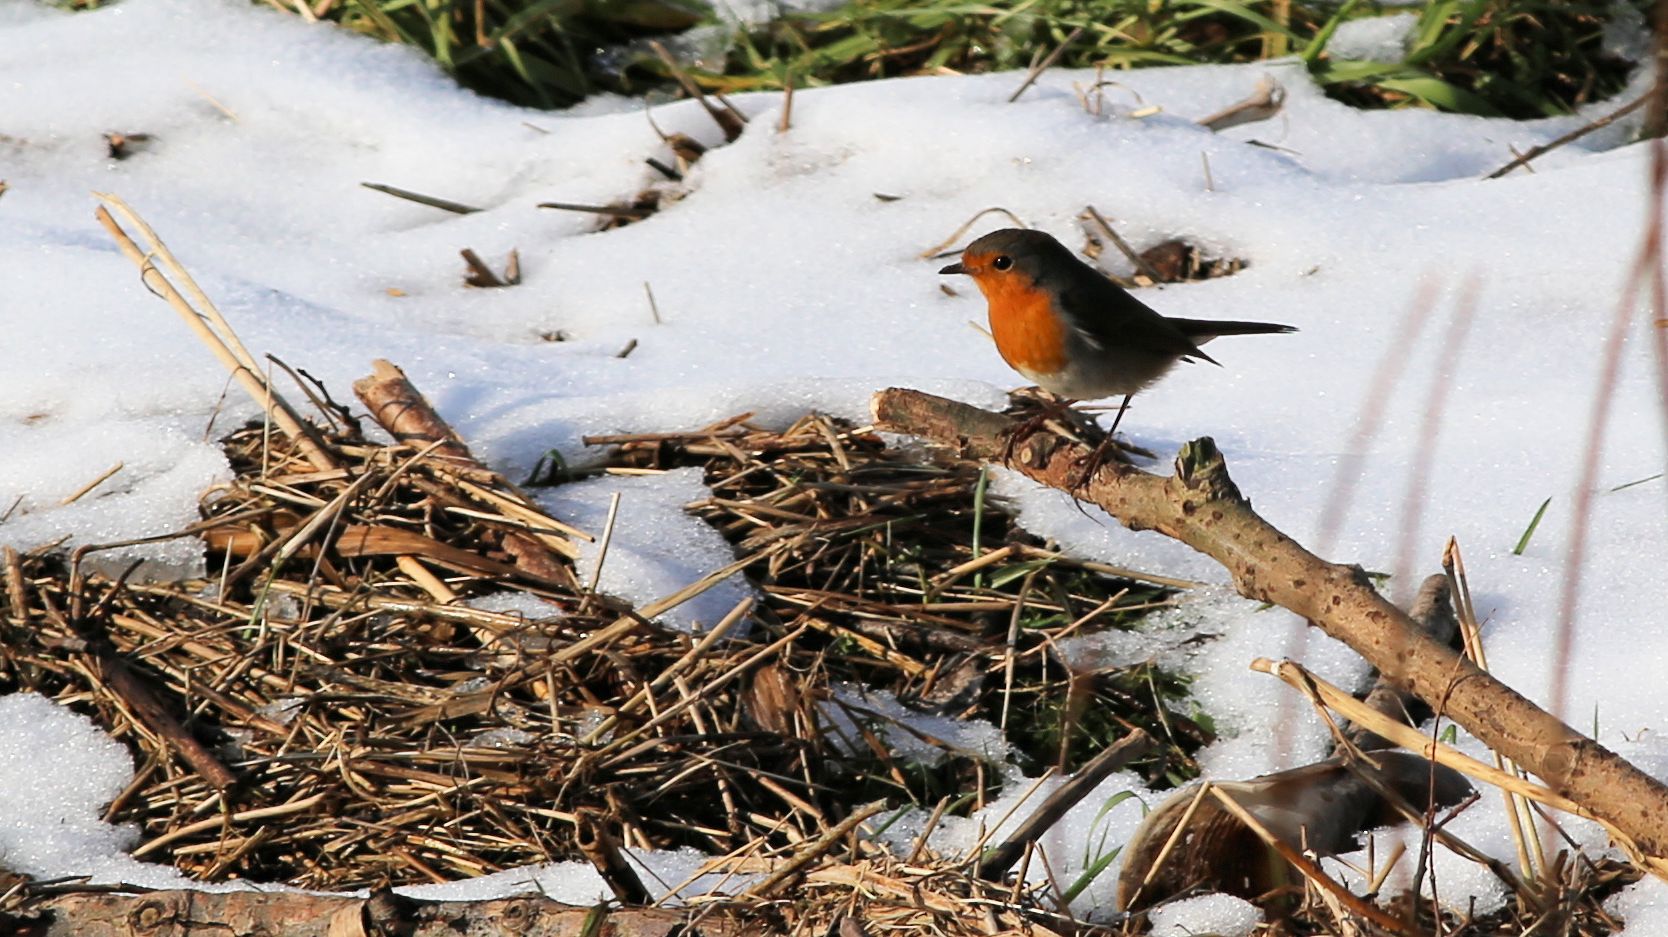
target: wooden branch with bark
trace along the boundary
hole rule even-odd
[[[271,937],[368,937],[393,933],[413,937],[456,937],[460,935],[536,937],[609,933],[618,937],[656,937],[689,932],[690,912],[669,908],[622,908],[574,906],[535,895],[479,901],[417,901],[385,891],[364,898],[302,892],[233,891],[216,893],[188,890],[144,892],[72,887],[67,893],[39,899],[25,916],[0,915],[0,928],[11,926],[27,937],[132,937],[137,934],[177,937],[224,937],[231,934],[262,934]],[[706,915],[698,932],[709,937],[737,937],[762,930],[736,917],[720,913]]]
[[[1101,507],[1131,530],[1157,530],[1221,562],[1242,596],[1282,606],[1352,647],[1391,681],[1407,689],[1498,752],[1541,778],[1551,789],[1589,811],[1661,875],[1668,866],[1668,787],[1544,710],[1443,644],[1425,635],[1408,614],[1377,593],[1361,569],[1320,559],[1258,515],[1231,479],[1221,453],[1208,436],[1182,446],[1171,477],[1155,475],[1123,462],[1106,461],[1073,493]],[[1050,487],[1073,491],[1091,447],[1041,429],[1017,441],[1005,459],[1016,419],[939,397],[894,387],[876,394],[872,405],[877,429],[918,436],[954,449],[964,456],[1004,465]]]

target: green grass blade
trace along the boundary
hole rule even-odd
[[[1446,56],[1462,43],[1475,37],[1474,24],[1487,7],[1489,0],[1472,0],[1461,8],[1458,23],[1450,24],[1446,21],[1460,5],[1457,1],[1441,5],[1450,9],[1428,30],[1423,27],[1410,49],[1406,60],[1409,65],[1420,65],[1434,59]]]
[[[1313,65],[1325,50],[1336,31],[1357,5],[1358,0],[1346,0],[1328,20],[1317,34],[1304,48],[1299,57],[1307,65]]]
[[[380,6],[373,0],[355,0],[355,4],[364,14],[383,34],[381,38],[398,41],[404,44],[426,49],[427,47],[419,40],[415,34],[407,30],[395,20]]]
[[[1406,94],[1430,106],[1451,112],[1493,117],[1503,116],[1497,108],[1481,96],[1435,77],[1421,76],[1415,77],[1385,79],[1375,83],[1381,88]]]
[[[1514,547],[1512,551],[1513,555],[1520,556],[1524,553],[1534,533],[1546,512],[1553,498],[1549,497],[1543,501]]]
[[[1406,74],[1408,70],[1400,63],[1371,60],[1330,60],[1320,64],[1313,73],[1316,80],[1324,84],[1351,82],[1366,84],[1375,84],[1384,79]]]
[[[1118,805],[1137,796],[1134,791],[1126,790],[1114,795],[1102,804],[1091,821],[1091,831]],[[1089,864],[1092,858],[1088,851],[1089,847],[1086,841],[1084,858],[1085,864]]]
[[[1110,850],[1091,857],[1085,848],[1085,868],[1066,890],[1062,897],[1065,903],[1069,904],[1088,887],[1106,870],[1122,851],[1123,844]],[[1091,824],[1091,831],[1119,804],[1136,796],[1134,792],[1126,790],[1115,795],[1107,800],[1097,812]]]
[[[1109,852],[1097,857],[1096,861],[1087,866],[1066,890],[1063,901],[1068,904],[1086,889],[1119,855],[1123,847],[1119,846]]]
[[[999,572],[993,575],[989,583],[990,588],[997,589],[1036,570],[1044,569],[1056,562],[1050,558],[1044,558],[1008,565]]]
[[[559,22],[578,13],[584,7],[583,0],[536,0],[538,1],[518,11],[497,28],[488,34],[489,41],[498,41],[515,36],[523,30],[547,17]]]
[[[1432,48],[1443,34],[1448,25],[1448,20],[1460,6],[1459,0],[1443,0],[1443,2],[1427,2],[1416,23],[1413,39],[1409,46],[1409,52],[1416,54]]]
[[[1241,19],[1257,27],[1264,32],[1287,36],[1291,40],[1295,42],[1299,38],[1286,25],[1255,11],[1247,5],[1233,2],[1229,0],[1189,0],[1197,9],[1177,14],[1177,20],[1188,20],[1195,19],[1213,12],[1224,14]]]

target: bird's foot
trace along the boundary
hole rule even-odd
[[[1075,442],[1083,442],[1086,434],[1094,430],[1093,419],[1072,407],[1074,401],[1059,397],[1039,386],[1015,392],[1012,396],[1013,403],[1008,412],[1025,417],[1006,432],[1002,456],[1004,462],[1012,462],[1019,443],[1045,428]]]
[[[1126,447],[1116,441],[1112,435],[1106,434],[1091,452],[1074,466],[1076,470],[1074,476],[1068,483],[1067,490],[1081,500],[1088,491],[1089,483],[1099,469],[1109,461],[1131,464],[1125,453]]]
[[[1068,490],[1080,499],[1086,494],[1089,483],[1096,472],[1109,461],[1133,465],[1132,455],[1151,460],[1156,458],[1156,454],[1149,449],[1119,440],[1115,436],[1118,420],[1114,419],[1113,427],[1100,435],[1099,440],[1092,451],[1077,462],[1075,477],[1069,483]],[[1119,415],[1120,419],[1125,408],[1120,408]]]
[[[1043,428],[1049,421],[1050,417],[1046,413],[1035,415],[1011,426],[1004,434],[1004,441],[1001,458],[1004,463],[1011,463],[1014,458],[1016,449],[1021,440],[1028,438]]]

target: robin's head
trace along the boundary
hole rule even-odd
[[[940,274],[969,274],[985,290],[1010,284],[1032,284],[1044,280],[1051,267],[1055,269],[1073,267],[1075,260],[1067,249],[1051,236],[1041,231],[1009,228],[996,231],[978,238],[963,251],[960,261],[942,268]]]

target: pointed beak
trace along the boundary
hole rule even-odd
[[[969,273],[960,262],[944,266],[939,272],[941,275],[964,274]]]

